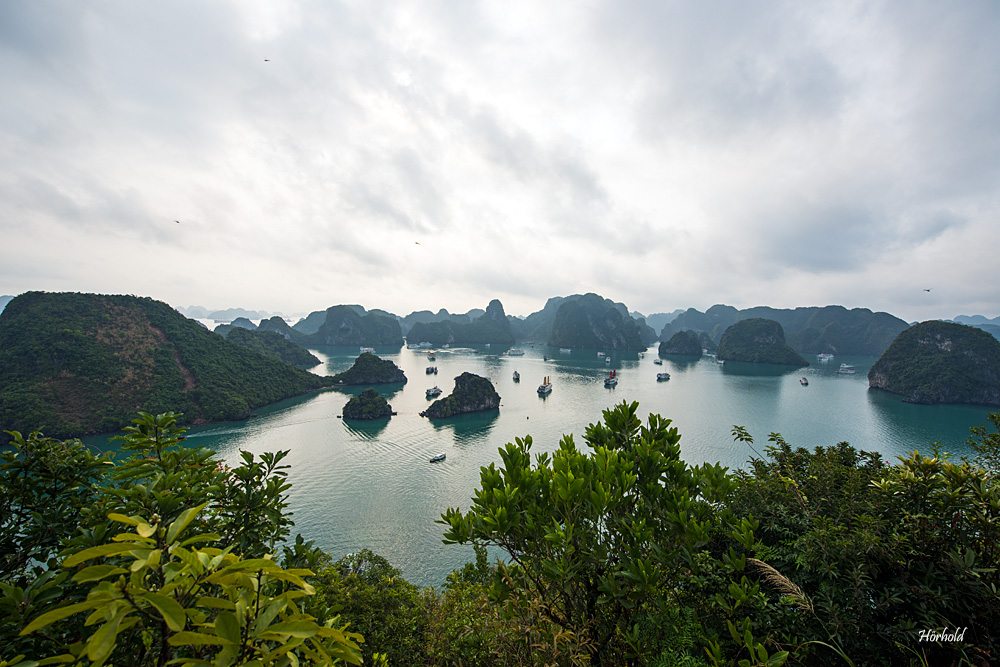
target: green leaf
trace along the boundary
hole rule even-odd
[[[151,592],[140,596],[139,599],[143,599],[147,601],[157,609],[160,613],[170,629],[176,632],[182,631],[185,625],[186,617],[184,609],[177,601],[170,597],[160,594]]]
[[[82,570],[73,577],[73,581],[80,583],[95,581],[117,574],[123,574],[129,571],[123,568],[108,564],[101,564],[87,567]]]
[[[182,631],[173,635],[168,639],[168,643],[172,646],[220,645],[232,645],[235,643],[221,637],[192,631]]]
[[[234,613],[230,611],[223,611],[217,617],[215,623],[215,629],[220,638],[228,640],[224,643],[236,645],[240,644],[240,632],[239,623]]]
[[[136,544],[114,543],[89,548],[75,554],[67,558],[63,563],[63,567],[72,567],[88,560],[99,557],[113,555],[123,553],[136,548]]]
[[[196,518],[198,514],[208,504],[207,502],[184,511],[179,516],[169,527],[167,533],[167,543],[172,544],[180,532],[185,528]]]
[[[265,632],[260,633],[260,638],[268,638],[283,639],[285,635],[300,638],[310,638],[317,634],[320,628],[314,621],[294,621],[271,625]]]
[[[77,613],[98,607],[106,603],[104,600],[90,600],[83,602],[74,604],[47,612],[37,618],[20,631],[19,636],[24,636],[39,629]]]

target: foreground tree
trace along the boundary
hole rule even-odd
[[[443,516],[445,542],[497,546],[509,553],[510,564],[498,566],[495,594],[555,625],[553,642],[564,642],[566,656],[589,659],[594,665],[621,663],[635,656],[638,642],[637,620],[654,599],[673,596],[671,583],[703,567],[699,554],[711,540],[733,524],[731,514],[719,509],[734,486],[720,465],[687,466],[680,458],[679,434],[669,421],[652,414],[644,426],[637,416],[637,402],[604,411],[604,421],[588,427],[585,437],[590,453],[579,451],[571,435],[564,436],[554,455],[539,454],[532,466],[530,435],[500,450],[503,466],[482,468],[480,486],[467,513],[451,508]]]
[[[314,573],[306,568],[279,565],[272,552],[291,526],[285,493],[288,487],[278,463],[284,454],[264,455],[261,462],[243,452],[244,465],[230,471],[208,450],[182,447],[183,431],[172,412],[156,416],[141,414],[128,431],[122,448],[135,454],[121,466],[110,467],[107,460],[82,453],[78,442],[61,443],[33,433],[25,442],[19,434],[12,434],[19,447],[4,463],[4,494],[37,505],[21,514],[38,515],[38,509],[76,507],[75,527],[65,510],[53,513],[62,533],[52,539],[32,541],[35,561],[61,548],[59,557],[0,583],[0,660],[17,667],[62,663],[161,666],[168,664],[225,666],[253,662],[262,665],[361,663],[360,635],[349,631],[335,616],[316,617],[304,612],[301,602],[316,591],[306,579]],[[54,502],[40,487],[53,477],[53,469],[63,471],[54,477],[77,480],[73,494],[62,484],[55,487]],[[300,540],[285,552],[287,561],[309,561],[314,551]],[[21,521],[21,534],[33,535],[46,519],[35,516],[34,524]],[[61,468],[33,465],[34,460],[69,463]]]

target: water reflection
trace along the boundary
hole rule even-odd
[[[478,413],[457,415],[443,420],[430,420],[436,432],[447,437],[449,430],[457,446],[484,438],[493,430],[500,413],[498,409]]]
[[[347,430],[353,435],[363,440],[376,440],[390,423],[390,418],[384,418],[373,420],[365,420],[343,419],[343,423]]]
[[[894,446],[889,450],[896,454],[907,454],[913,447],[913,443],[925,444],[921,451],[927,452],[932,444],[939,443],[944,451],[954,455],[955,460],[965,457],[972,458],[974,453],[966,442],[969,436],[968,424],[985,423],[989,410],[988,406],[942,405],[920,405],[905,402],[902,397],[877,389],[868,389],[867,394],[868,404],[880,436]]]
[[[739,376],[778,377],[791,374],[801,373],[801,369],[796,367],[771,364],[762,364],[728,361],[720,367],[724,375]]]
[[[688,371],[698,364],[701,360],[701,356],[689,355],[663,354],[659,358],[669,361],[672,367],[678,372],[682,373]]]

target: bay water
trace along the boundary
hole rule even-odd
[[[602,419],[602,411],[620,403],[637,401],[643,421],[651,412],[670,418],[681,434],[682,457],[689,463],[718,462],[731,468],[743,467],[753,453],[748,445],[732,441],[733,425],[746,426],[761,453],[771,432],[778,432],[794,447],[830,446],[845,440],[858,449],[880,452],[888,462],[916,450],[928,454],[935,442],[957,459],[971,454],[966,444],[970,427],[985,423],[990,408],[982,406],[925,406],[904,403],[899,397],[868,388],[867,373],[875,358],[839,356],[825,363],[810,357],[811,367],[801,369],[738,363],[717,364],[713,358],[664,357],[659,366],[655,347],[645,354],[612,352],[610,364],[592,350],[561,351],[547,346],[524,345],[524,356],[511,356],[507,347],[467,347],[436,350],[436,361],[429,361],[426,349],[377,348],[375,353],[404,369],[407,384],[376,386],[398,414],[387,421],[361,422],[339,419],[344,403],[367,387],[337,388],[264,407],[248,420],[195,427],[188,432],[188,445],[214,448],[228,464],[238,464],[240,449],[255,453],[288,449],[290,500],[296,531],[336,558],[368,547],[388,559],[410,581],[423,587],[440,585],[448,573],[474,558],[470,547],[442,544],[443,526],[435,522],[448,507],[468,508],[479,481],[479,467],[501,462],[497,449],[516,437],[533,436],[532,452],[553,452],[564,434],[572,434],[579,449],[587,449],[583,437],[587,425]],[[453,389],[455,377],[466,371],[491,379],[501,397],[500,410],[433,421],[418,415],[429,403],[424,390],[438,384],[446,396]],[[347,370],[358,356],[358,347],[330,347],[311,350],[323,361],[312,371],[324,375]],[[553,393],[541,398],[535,390],[546,375],[552,380]],[[618,374],[618,386],[606,389],[602,381],[612,369]],[[855,374],[838,373],[842,362],[854,367]],[[430,457],[445,452],[446,460],[430,464]],[[670,380],[657,382],[656,372],[669,372]],[[438,374],[426,374],[427,366],[437,366]]]

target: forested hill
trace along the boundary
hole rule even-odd
[[[810,354],[828,353],[878,356],[886,350],[898,334],[909,326],[905,321],[888,313],[861,308],[847,309],[841,306],[803,307],[792,309],[779,309],[762,306],[741,310],[725,305],[714,305],[703,314],[692,308],[677,317],[662,329],[659,339],[668,341],[675,332],[686,330],[705,332],[718,344],[726,329],[738,321],[753,318],[763,318],[777,321],[784,331],[787,344],[798,352]]]
[[[29,431],[44,427],[46,435],[59,437],[117,430],[128,424],[138,411],[157,413],[168,411],[182,412],[186,423],[244,418],[255,408],[331,384],[332,379],[320,377],[229,342],[161,302],[135,296],[29,292],[14,298],[0,315],[0,430]]]

